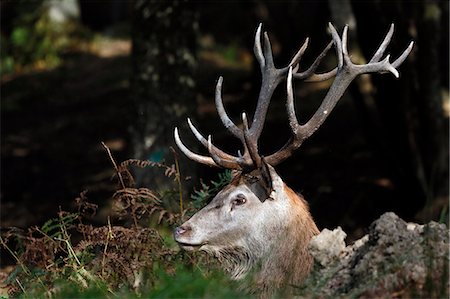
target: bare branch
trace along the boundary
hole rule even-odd
[[[105,149],[106,150],[116,172],[122,187],[122,189],[125,189],[126,187],[124,181],[122,177],[122,175],[116,163],[108,146],[102,141],[101,143],[102,145]]]

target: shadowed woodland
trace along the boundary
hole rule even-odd
[[[395,24],[394,36],[388,51],[395,60],[412,39],[415,43],[412,53],[399,68],[400,79],[388,74],[363,75],[354,81],[322,127],[288,160],[276,168],[285,183],[305,197],[319,229],[341,226],[349,235],[347,243],[366,235],[368,225],[388,210],[394,212],[406,221],[425,223],[432,220],[448,224],[449,166],[449,9],[447,1],[304,1],[279,3],[270,1],[233,2],[85,1],[9,1],[1,2],[1,216],[2,244],[9,248],[21,243],[14,232],[21,230],[33,241],[47,223],[45,236],[53,237],[48,220],[57,217],[56,226],[64,240],[74,228],[74,248],[105,251],[112,240],[103,238],[109,229],[116,233],[115,251],[102,260],[97,257],[90,260],[91,270],[101,267],[101,276],[111,288],[123,285],[112,262],[124,247],[130,250],[121,262],[130,264],[135,253],[145,251],[144,247],[127,247],[137,243],[154,247],[164,243],[168,250],[155,250],[135,265],[149,267],[157,262],[160,268],[151,275],[162,276],[175,272],[182,260],[196,269],[195,263],[205,257],[188,257],[171,247],[171,230],[195,210],[205,204],[226,181],[229,174],[191,162],[174,146],[173,129],[177,126],[183,139],[195,152],[207,153],[193,138],[186,121],[188,116],[204,135],[212,134],[216,145],[235,155],[241,144],[229,134],[218,118],[214,102],[214,91],[218,77],[223,75],[223,100],[229,115],[239,124],[242,110],[253,115],[261,82],[259,68],[253,54],[254,35],[259,22],[270,35],[276,65],[286,65],[307,37],[311,40],[300,67],[307,68],[330,40],[327,24],[331,21],[340,33],[345,24],[349,24],[349,50],[355,63],[368,61],[391,25]],[[283,82],[273,96],[260,142],[260,152],[269,154],[279,149],[291,137],[285,108],[286,90]],[[318,83],[295,83],[297,117],[305,123],[317,109],[331,84],[331,80]],[[39,257],[26,245],[24,255],[44,268],[60,254],[68,258],[70,253],[61,240],[52,242],[53,256]],[[11,273],[18,260],[3,245],[1,253],[2,280]],[[335,54],[331,52],[318,68],[321,73],[330,70],[337,64]],[[45,252],[49,245],[36,242],[34,250]],[[136,273],[131,271],[122,279],[131,281],[136,284]],[[133,237],[132,228],[146,229]],[[208,296],[194,292],[193,297]]]

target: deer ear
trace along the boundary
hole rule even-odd
[[[279,191],[284,189],[284,183],[283,181],[272,166],[263,158],[262,159],[262,163],[260,171],[261,172],[262,180],[263,180],[266,187],[267,197],[272,200],[278,198],[277,192],[281,192],[282,191]]]
[[[264,157],[262,157],[261,160],[261,164],[260,171],[262,179],[262,184],[266,192],[267,197],[270,198],[273,190],[273,179],[271,171],[271,167],[266,161]]]

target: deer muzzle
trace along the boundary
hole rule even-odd
[[[200,247],[205,244],[200,243],[196,243],[192,242],[191,237],[192,231],[192,227],[188,225],[185,224],[174,229],[174,238],[175,240],[182,249],[191,251],[200,248]]]

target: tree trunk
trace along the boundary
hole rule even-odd
[[[175,126],[184,128],[188,114],[193,117],[196,105],[194,89],[196,84],[193,75],[196,64],[195,52],[197,25],[197,17],[192,5],[184,1],[149,1],[143,0],[134,2],[133,11],[134,15],[132,33],[133,44],[132,55],[132,78],[131,82],[132,98],[135,113],[130,130],[133,158],[158,162],[167,161],[173,161],[173,152],[169,149],[174,145],[173,138],[173,131]],[[163,173],[158,169],[145,168],[135,170],[134,175],[138,186],[160,187],[168,180],[163,178]],[[186,164],[187,159],[180,159],[183,174],[193,175],[193,163]]]

